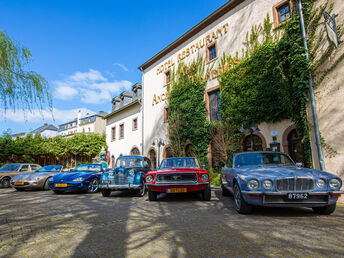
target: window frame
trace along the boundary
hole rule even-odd
[[[292,0],[284,0],[274,6],[273,7],[273,14],[274,26],[276,27],[285,22],[291,17],[292,13]],[[287,5],[289,5],[289,11],[290,17],[288,18],[286,18],[286,20],[281,22],[280,19],[280,15],[279,10]]]
[[[134,131],[138,130],[138,117],[136,117],[132,119],[132,131]],[[136,123],[136,127],[135,125]]]
[[[210,62],[217,59],[218,55],[218,51],[217,44],[215,41],[214,43],[212,43],[207,46],[206,53],[206,58],[207,62]],[[210,49],[212,48],[215,47],[215,57],[211,59],[210,58],[210,53],[211,53]]]
[[[124,139],[124,123],[121,123],[119,126],[120,130],[119,128],[119,139]],[[121,135],[122,129],[123,131],[123,135]]]
[[[220,87],[215,87],[211,89],[210,89],[206,92],[207,96],[207,102],[208,116],[208,120],[209,122],[220,121],[222,120],[220,111],[218,107],[218,98],[217,93],[218,91],[221,92]],[[215,94],[216,113],[216,115],[217,119],[213,120],[211,118],[211,109],[210,96],[211,94]],[[221,98],[220,100],[220,107],[221,105]]]
[[[116,126],[112,126],[114,127],[111,127],[111,140],[112,142],[116,140]]]
[[[168,123],[168,111],[169,107],[167,106],[165,106],[164,109],[164,123]]]
[[[166,86],[170,84],[171,82],[171,71],[169,68],[168,70],[164,72],[164,86]],[[169,77],[166,75],[169,74]],[[166,79],[169,78],[169,81]]]

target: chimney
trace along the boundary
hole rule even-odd
[[[77,126],[79,126],[81,118],[81,112],[79,109],[77,116]]]
[[[47,126],[49,124],[46,122],[45,121],[44,126]]]

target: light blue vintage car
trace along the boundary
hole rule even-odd
[[[295,164],[287,154],[276,152],[247,152],[236,154],[229,158],[227,162],[222,169],[220,177],[221,179],[221,190],[223,196],[233,194],[237,212],[244,214],[252,212],[253,206],[274,207],[311,207],[316,213],[323,214],[330,214],[334,212],[336,208],[336,203],[341,194],[342,181],[338,176],[322,171],[302,167]]]

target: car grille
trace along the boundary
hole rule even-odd
[[[115,177],[113,181],[112,180],[113,184],[118,185],[125,185],[129,184],[129,181],[127,177],[125,176],[115,176]]]
[[[196,173],[174,173],[172,174],[161,174],[157,175],[156,180],[157,183],[192,183],[197,182],[197,177]]]
[[[276,187],[278,191],[309,191],[314,189],[314,182],[313,178],[305,178],[296,177],[292,178],[278,179],[276,181]]]

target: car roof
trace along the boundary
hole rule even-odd
[[[234,155],[234,156],[242,154],[257,153],[264,153],[277,154],[275,153],[279,154],[282,154],[287,155],[286,153],[273,151],[251,151],[249,152],[241,152],[232,154]]]
[[[145,156],[137,155],[125,155],[123,156],[119,156],[118,159],[120,158],[129,157],[143,158],[147,158]]]

